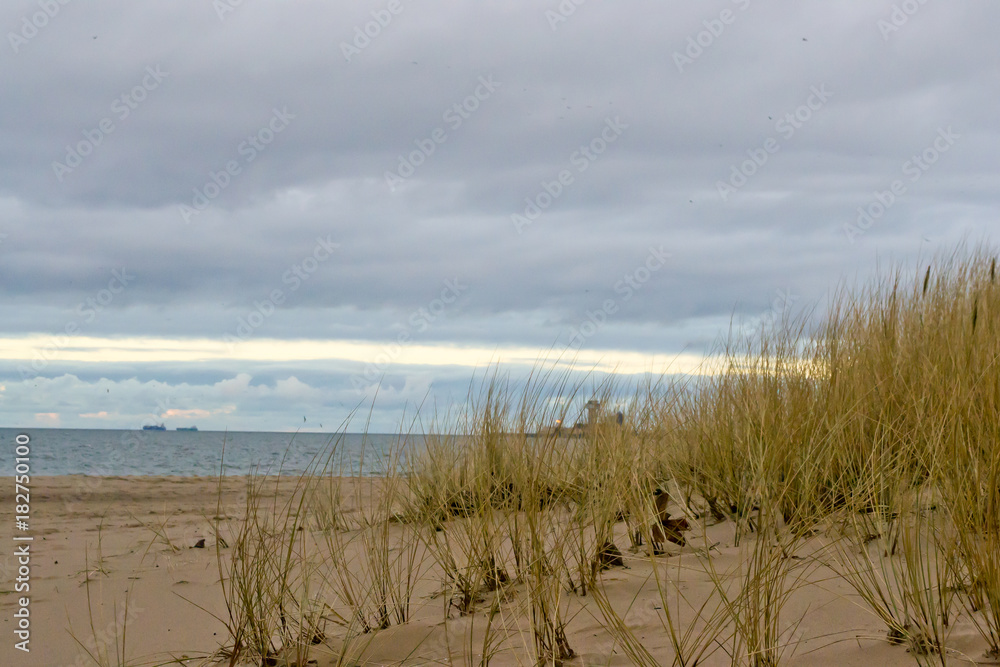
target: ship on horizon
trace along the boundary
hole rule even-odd
[[[191,426],[189,427],[178,427],[177,426],[176,431],[198,431],[198,430],[197,426]]]
[[[145,425],[142,426],[142,430],[147,431],[165,431],[166,429],[165,425],[162,423],[159,424]]]

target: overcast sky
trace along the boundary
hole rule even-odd
[[[866,279],[880,262],[909,265],[964,240],[990,240],[1000,204],[998,94],[1000,4],[986,0],[810,3],[739,1],[389,2],[65,2],[3,2],[0,14],[0,291],[0,422],[7,426],[131,428],[154,421],[206,429],[271,430],[335,428],[382,383],[371,428],[394,431],[403,412],[424,401],[442,408],[463,399],[475,371],[498,359],[518,377],[542,354],[576,356],[582,368],[689,371],[736,319],[751,327],[786,309],[819,308],[837,284]]]

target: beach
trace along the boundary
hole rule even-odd
[[[244,2],[86,2],[23,0],[0,4],[10,54],[0,64],[5,99],[0,146],[0,667],[687,667],[1000,666],[1000,141],[996,39],[1000,2],[585,2]]]
[[[17,596],[10,590],[16,565],[9,548],[3,558],[4,586],[0,607],[5,628],[1,662],[6,665],[94,665],[79,643],[96,655],[119,653],[123,637],[128,664],[200,664],[215,653],[232,641],[226,630],[227,611],[222,592],[218,558],[231,559],[232,546],[217,547],[213,517],[221,516],[220,534],[231,542],[236,524],[245,516],[246,478],[226,477],[218,503],[219,480],[211,477],[93,477],[71,476],[33,478],[31,515],[30,654],[15,650],[11,640]],[[444,575],[424,544],[412,551],[418,563],[409,620],[367,633],[353,633],[351,649],[364,664],[465,664],[469,656],[478,665],[487,625],[497,638],[492,665],[532,664],[531,626],[524,583],[510,581],[494,591],[482,590],[471,613],[463,614],[446,600]],[[659,664],[670,664],[672,651],[663,620],[663,601],[652,576],[654,567],[670,581],[665,602],[679,605],[681,618],[693,616],[689,606],[711,597],[715,586],[706,572],[706,544],[714,566],[733,580],[753,535],[734,546],[735,523],[705,520],[687,532],[687,546],[667,544],[662,555],[650,557],[645,549],[631,554],[624,522],[615,527],[614,542],[622,549],[625,567],[611,567],[598,576],[602,592]],[[905,646],[888,643],[884,626],[833,571],[820,564],[830,541],[821,532],[799,546],[793,576],[806,576],[781,612],[789,644],[783,663],[793,665],[911,665],[915,661]],[[566,664],[593,665],[635,664],[613,637],[591,591],[585,596],[560,587],[567,620],[566,638],[575,655]],[[337,481],[344,500],[340,508],[348,560],[362,557],[360,531],[352,522],[378,503],[379,480],[344,479]],[[309,645],[308,664],[336,665],[344,629],[326,622],[322,641]],[[967,620],[958,616],[951,631],[948,647],[980,660],[985,645]],[[298,478],[282,477],[275,490],[273,477],[261,485],[260,508],[293,497]],[[405,524],[393,522],[389,541],[414,537]],[[300,533],[320,544],[322,531],[306,522]],[[702,664],[732,664],[721,647]],[[0,493],[5,509],[13,506],[12,482]],[[961,665],[956,652],[949,657]]]

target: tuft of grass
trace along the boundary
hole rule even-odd
[[[223,474],[220,466],[215,532],[217,561],[222,594],[227,616],[220,619],[227,629],[228,639],[216,655],[233,667],[248,660],[262,666],[274,664],[283,659],[305,664],[315,652],[334,656],[336,665],[345,664],[357,654],[353,641],[360,632],[353,621],[348,621],[339,646],[330,648],[326,631],[327,623],[341,618],[326,600],[329,582],[325,569],[338,561],[321,552],[307,527],[310,522],[309,506],[322,473],[328,470],[337,448],[331,439],[331,448],[325,456],[318,456],[307,471],[291,477],[253,469],[246,479],[243,515],[229,522],[230,541],[222,539],[219,523],[222,514]],[[230,542],[232,547],[223,553],[222,544]]]
[[[89,574],[85,581],[90,637],[82,640],[71,628],[70,634],[87,658],[99,667],[130,667],[135,664],[128,654],[128,623],[134,619],[135,610],[130,608],[132,586],[127,591],[120,611],[117,598],[113,605],[113,619],[107,623],[106,627],[99,631],[97,616],[91,594],[92,584]],[[85,569],[89,573],[90,569],[89,550],[85,555]]]

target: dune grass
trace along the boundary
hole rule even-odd
[[[469,635],[457,655],[450,644],[438,659],[482,666],[507,652],[539,665],[561,665],[575,656],[573,628],[584,608],[636,665],[696,665],[723,655],[733,665],[773,667],[787,662],[800,641],[799,622],[786,612],[791,599],[809,587],[814,568],[828,565],[856,594],[851,598],[885,624],[885,641],[904,644],[919,664],[949,664],[949,636],[959,617],[973,623],[994,659],[1000,654],[1000,286],[992,252],[983,246],[940,257],[912,274],[895,267],[865,286],[838,290],[825,311],[790,316],[748,336],[735,326],[704,377],[657,379],[629,388],[612,379],[571,381],[573,374],[545,364],[518,386],[494,367],[470,391],[466,414],[430,425],[420,447],[397,451],[348,517],[342,480],[326,462],[303,476],[284,504],[262,505],[267,475],[250,475],[243,514],[230,528],[231,550],[219,553],[230,665],[246,659],[263,665],[279,654],[335,656],[336,665],[359,659],[372,636],[411,621],[421,585],[438,589],[446,624],[468,616]],[[611,601],[604,578],[607,568],[648,561],[660,603],[655,615],[670,648],[652,651],[638,638],[628,610]],[[719,568],[705,534],[717,522],[729,523],[741,555],[733,569]],[[669,513],[706,541],[666,546],[662,498],[670,499]],[[593,397],[606,407],[585,429],[554,431],[547,426],[584,419],[583,402]],[[680,581],[693,573],[708,579],[712,592],[701,600],[685,596]]]

